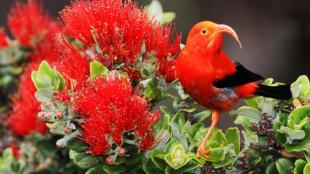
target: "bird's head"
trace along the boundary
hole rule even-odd
[[[230,35],[239,43],[239,44],[241,48],[241,44],[239,40],[238,36],[234,30],[230,27],[227,25],[221,24],[217,24],[213,22],[209,21],[202,21],[204,22],[200,22],[193,26],[188,36],[187,43],[186,41],[186,46],[192,46],[197,47],[197,46],[205,48],[209,52],[214,52],[220,49],[222,45],[222,37],[223,33],[226,33]]]

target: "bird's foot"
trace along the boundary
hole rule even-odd
[[[204,157],[206,159],[210,159],[210,156],[208,155],[209,153],[209,151],[205,149],[205,145],[203,144],[201,144],[198,149],[196,154],[197,158]]]

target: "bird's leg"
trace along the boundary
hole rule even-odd
[[[212,122],[204,139],[200,145],[197,151],[197,157],[202,157],[200,156],[207,158],[207,159],[209,158],[208,153],[205,149],[206,142],[207,142],[211,134],[213,129],[215,128],[219,121],[221,117],[220,113],[217,111],[213,111],[212,113],[211,120]]]

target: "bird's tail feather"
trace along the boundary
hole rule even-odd
[[[271,86],[268,86],[260,84],[259,85],[255,92],[255,95],[267,97],[278,99],[284,100],[286,99],[290,99],[292,98],[292,94],[290,89],[290,85]]]

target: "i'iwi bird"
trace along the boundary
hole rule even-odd
[[[239,39],[235,31],[229,26],[208,21],[204,21],[195,25],[191,30],[188,36],[185,47],[181,51],[177,58],[176,65],[176,74],[184,89],[197,103],[212,111],[211,121],[212,122],[204,139],[197,151],[197,156],[202,157],[209,158],[208,151],[204,148],[210,136],[212,131],[220,120],[220,112],[232,109],[240,99],[242,99],[257,96],[262,96],[280,99],[289,99],[292,97],[289,85],[283,85],[274,87],[262,85],[256,82],[265,79],[261,76],[248,70],[239,63],[232,60],[222,49],[223,39],[223,34],[227,33],[233,37],[241,46]]]

